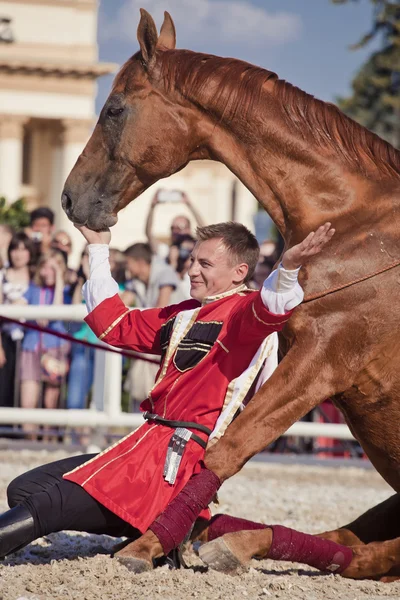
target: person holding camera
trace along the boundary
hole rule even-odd
[[[38,245],[39,253],[44,254],[50,251],[53,239],[54,223],[55,216],[53,211],[47,207],[40,207],[30,212],[30,224],[26,231],[27,235]]]
[[[176,242],[171,245],[168,260],[170,266],[174,268],[179,279],[179,283],[171,298],[171,303],[177,303],[190,298],[190,279],[188,273],[191,262],[191,255],[197,240],[189,234],[187,234],[177,236]]]
[[[203,227],[205,223],[200,214],[190,200],[187,194],[179,190],[167,190],[161,189],[156,192],[152,200],[146,223],[145,231],[149,243],[154,254],[157,254],[163,258],[169,257],[169,251],[166,244],[164,244],[155,238],[153,231],[154,217],[155,207],[160,204],[169,203],[181,203],[187,206],[193,217],[198,227]],[[188,217],[184,215],[177,215],[172,221],[170,227],[170,246],[174,244],[179,240],[179,236],[192,234],[190,221]]]

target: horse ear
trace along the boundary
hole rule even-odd
[[[143,59],[146,65],[150,65],[154,57],[158,39],[158,35],[155,23],[152,17],[145,9],[140,8],[141,18],[138,27],[137,36]]]
[[[164,21],[161,28],[157,46],[158,45],[170,50],[175,49],[176,45],[176,31],[174,23],[169,13],[166,10],[164,13]]]

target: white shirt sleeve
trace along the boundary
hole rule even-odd
[[[277,269],[272,272],[264,282],[260,291],[263,303],[270,312],[276,314],[284,314],[299,305],[302,301],[304,297],[304,293],[298,282],[298,275],[300,268],[293,270],[285,270],[280,263]]]
[[[89,278],[83,286],[82,293],[89,312],[93,311],[98,305],[106,299],[112,297],[119,292],[119,287],[116,281],[112,278],[109,260],[109,246],[106,244],[91,244],[88,246],[89,256]]]

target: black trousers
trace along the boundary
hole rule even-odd
[[[34,521],[35,533],[36,538],[55,532],[63,530],[69,530],[84,531],[89,533],[104,534],[117,537],[124,536],[135,538],[139,536],[140,532],[125,521],[113,513],[88,494],[85,490],[78,485],[62,478],[63,474],[67,473],[95,456],[95,454],[87,454],[57,461],[38,467],[19,476],[10,483],[7,490],[8,503],[11,508],[19,504],[24,505],[31,513]]]
[[[2,340],[2,344],[6,358],[6,362],[4,366],[0,368],[0,407],[13,407],[14,405],[15,382],[16,370],[16,361],[17,343],[13,341],[8,333],[3,331],[1,332]]]

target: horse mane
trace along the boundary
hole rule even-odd
[[[302,137],[308,136],[323,150],[332,149],[341,161],[368,176],[377,169],[381,177],[400,177],[400,152],[391,145],[341,112],[335,105],[320,100],[278,77],[275,73],[237,59],[221,57],[184,50],[170,50],[160,53],[159,58],[163,82],[167,89],[178,88],[183,95],[220,119],[224,118],[231,119],[239,115],[246,120],[257,114],[258,118],[265,109],[268,96],[264,90],[264,84],[269,81],[273,82],[272,93],[280,106],[283,118],[290,131],[297,130]]]

